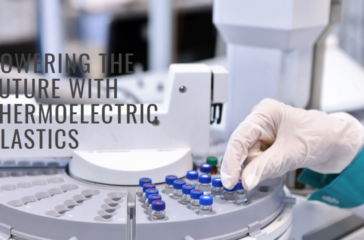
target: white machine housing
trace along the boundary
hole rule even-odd
[[[210,134],[210,106],[214,101],[212,91],[219,101],[227,100],[227,87],[228,73],[221,67],[210,67],[200,64],[178,64],[171,66],[166,88],[166,93],[163,103],[158,106],[158,111],[152,115],[158,117],[159,125],[155,126],[147,122],[146,110],[144,108],[144,124],[127,124],[125,107],[122,113],[122,123],[118,124],[116,120],[118,116],[115,109],[108,115],[113,117],[114,121],[110,124],[57,124],[53,118],[52,124],[2,124],[6,131],[5,139],[12,139],[16,128],[21,133],[28,129],[51,129],[55,131],[61,128],[67,132],[71,129],[77,129],[79,146],[76,151],[69,148],[61,149],[54,148],[50,149],[44,148],[40,150],[36,148],[32,149],[0,150],[2,158],[73,157],[70,164],[70,173],[76,177],[93,182],[118,185],[137,185],[139,178],[147,176],[153,178],[154,182],[164,182],[164,176],[172,173],[180,177],[185,176],[186,172],[192,169],[192,153],[208,153]],[[18,98],[12,97],[1,101],[2,104],[32,103],[38,106],[34,99]],[[85,105],[84,109],[85,121],[91,121],[91,105]],[[140,119],[140,106],[136,114],[136,119]],[[39,142],[38,136],[34,135],[34,141]],[[97,115],[96,120],[101,122],[101,116]],[[80,122],[80,114],[74,120]],[[213,76],[216,71],[216,77],[213,82]],[[96,110],[101,113],[101,106]],[[80,108],[73,108],[80,113]],[[56,106],[52,105],[54,113]],[[67,104],[67,112],[69,112],[69,106]],[[214,88],[213,83],[218,87]]]
[[[272,98],[297,107],[305,108],[309,101],[311,89],[312,72],[314,45],[329,23],[331,0],[279,0],[275,1],[257,0],[237,0],[233,1],[219,0],[214,0],[214,23],[227,44],[228,70],[230,75],[229,96],[227,107],[226,128],[226,136],[229,136],[238,125],[250,112],[253,106],[265,98]]]

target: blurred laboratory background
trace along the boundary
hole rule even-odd
[[[127,95],[122,101],[158,102],[162,101],[164,83],[169,65],[173,63],[203,62],[209,64],[226,64],[225,43],[213,24],[213,0],[179,0],[171,1],[149,0],[34,0],[1,0],[0,5],[0,53],[65,53],[76,54],[87,53],[91,56],[92,66],[91,73],[83,74],[79,71],[67,75],[63,72],[61,77],[85,77],[90,78],[117,77],[126,90],[122,92]],[[324,71],[323,78],[320,110],[329,112],[340,111],[347,111],[363,119],[361,112],[364,107],[364,95],[356,90],[364,87],[364,0],[342,0],[341,21],[327,40],[324,66],[330,70]],[[109,64],[105,75],[101,71],[99,53],[114,53],[117,62],[119,53],[133,53],[133,74],[127,74],[123,71],[111,73]]]

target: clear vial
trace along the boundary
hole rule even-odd
[[[151,183],[145,183],[143,186],[143,194],[141,198],[142,202],[145,202],[146,198],[146,190],[149,189],[154,188],[155,190],[155,185]]]
[[[154,221],[162,220],[165,219],[165,202],[161,200],[156,200],[158,201],[153,201],[152,206],[151,220]]]
[[[146,209],[147,209],[148,214],[149,216],[152,212],[152,203],[155,201],[162,200],[162,199],[161,195],[157,194],[152,194],[148,196],[148,200],[147,204],[145,204]]]
[[[173,191],[174,191],[173,185],[166,185],[165,188],[165,193],[168,195],[173,195]]]
[[[223,187],[212,187],[211,190],[211,195],[218,197],[222,197],[224,193]]]
[[[186,175],[187,183],[190,184],[194,185],[196,188],[198,184],[198,179],[199,175],[197,171],[188,171]]]
[[[199,200],[195,199],[191,199],[190,204],[190,208],[193,209],[199,209],[200,205]]]
[[[206,196],[207,195],[211,194],[211,175],[205,174],[203,174],[199,176],[199,182],[198,189],[204,190],[203,191]]]
[[[165,211],[157,211],[153,210],[151,216],[152,221],[161,220],[163,220],[165,217]]]
[[[181,199],[183,194],[182,195],[182,190],[178,189],[174,189],[173,196],[174,199]]]
[[[199,197],[203,195],[203,191],[200,189],[193,189],[195,190],[191,190],[190,195],[191,200],[189,206],[189,208],[193,210],[195,209],[199,209],[200,205],[199,199],[201,198]]]
[[[200,204],[199,215],[209,215],[213,213],[213,207],[212,209],[213,201],[213,197],[209,195],[202,195],[204,196],[200,196],[199,202]]]
[[[184,194],[182,196],[181,203],[185,205],[188,205],[189,204],[191,200],[190,195]]]
[[[224,191],[221,179],[220,177],[215,177],[217,178],[213,178],[212,182],[211,195],[218,197],[222,197],[224,193]]]
[[[183,180],[179,179],[178,180],[174,180],[173,185],[174,189],[173,194],[173,198],[176,199],[181,199],[183,194],[182,191],[182,187],[187,183]]]
[[[184,205],[188,205],[190,202],[191,201],[190,192],[195,189],[195,186],[191,184],[187,184],[182,186],[182,198],[180,202],[180,203]]]
[[[241,181],[239,181],[237,185],[235,187],[235,203],[239,205],[243,204],[247,204],[248,203],[248,199],[247,192],[243,187]]]
[[[205,195],[210,195],[211,193],[211,186],[210,184],[206,184],[200,183],[198,186],[199,189],[203,190]]]
[[[228,202],[235,202],[235,190],[233,189],[230,190],[225,188],[224,189],[223,199]]]
[[[144,204],[145,208],[148,209],[149,203],[149,196],[152,195],[157,195],[159,194],[159,190],[157,189],[156,189],[150,188],[152,189],[147,189],[145,193],[146,194],[146,198]]]
[[[179,178],[175,175],[167,175],[165,178],[166,185],[165,188],[165,194],[172,196],[173,194],[174,189],[173,184],[174,181],[178,179]]]
[[[206,206],[200,205],[199,212],[200,215],[208,215],[212,214],[212,208],[213,210],[212,206]]]
[[[140,178],[139,181],[139,187],[136,192],[136,194],[138,197],[142,197],[143,193],[143,185],[146,183],[152,183],[152,180],[149,178]]]

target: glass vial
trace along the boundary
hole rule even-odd
[[[187,183],[183,180],[179,179],[175,180],[174,179],[173,185],[174,189],[173,194],[173,198],[176,199],[181,199],[183,194],[182,191],[182,186],[186,184]]]
[[[223,189],[224,189],[223,199],[228,202],[235,202],[235,188],[234,188],[230,190],[224,187]]]
[[[147,211],[149,216],[152,212],[152,204],[153,202],[158,200],[162,200],[162,199],[161,195],[157,194],[151,194],[153,195],[149,195],[148,198],[148,204]]]
[[[188,171],[186,175],[188,185],[189,184],[191,184],[195,186],[196,188],[198,184],[198,179],[199,175],[197,171]]]
[[[214,196],[218,197],[222,197],[224,193],[224,191],[221,179],[220,177],[215,177],[217,178],[213,178],[212,183],[211,195]]]
[[[144,202],[145,202],[146,197],[146,193],[145,193],[147,189],[151,189],[151,188],[155,189],[155,185],[151,183],[145,183],[143,186],[143,194],[141,198],[143,203]]]
[[[187,184],[182,186],[182,198],[180,203],[184,205],[188,205],[189,204],[191,200],[190,196],[190,192],[195,189],[195,186],[191,184]]]
[[[144,205],[147,210],[149,205],[148,198],[151,194],[159,194],[159,190],[154,188],[149,188],[151,189],[147,189],[145,193],[146,194],[146,198],[144,204]]]
[[[199,176],[199,182],[198,189],[204,190],[203,191],[205,195],[209,195],[211,192],[211,175],[205,174],[203,174]]]
[[[136,194],[138,197],[142,197],[143,193],[143,185],[146,183],[152,183],[152,180],[149,178],[140,178],[139,181],[139,187],[136,192]]]
[[[209,195],[201,195],[199,201],[200,204],[199,215],[211,215],[213,212],[213,207],[212,209],[213,201],[213,197]]]
[[[193,210],[195,209],[199,209],[200,205],[199,201],[200,197],[201,196],[203,195],[203,191],[199,189],[193,189],[195,190],[191,190],[190,195],[191,199],[190,203],[189,208]]]
[[[241,181],[239,181],[235,187],[235,203],[239,205],[243,204],[247,204],[248,203],[248,199],[247,192],[243,187]]]
[[[173,175],[167,175],[165,178],[166,185],[165,188],[165,194],[172,196],[173,195],[174,187],[173,189],[173,184],[174,180],[177,180],[178,178],[177,176]]]
[[[165,219],[165,208],[166,206],[164,201],[160,200],[157,200],[152,203],[152,208],[151,219],[152,221],[156,221]]]

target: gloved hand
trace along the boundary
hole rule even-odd
[[[265,99],[255,106],[251,114],[239,125],[230,138],[221,168],[222,184],[229,189],[233,188],[241,177],[244,188],[249,191],[258,185],[263,180],[280,176],[289,171],[301,168],[308,168],[319,173],[339,173],[347,167],[361,150],[364,142],[364,134],[363,125],[353,117],[345,113],[328,114],[314,110],[305,110],[292,107],[271,99]],[[241,167],[242,163],[246,166],[241,174]]]

